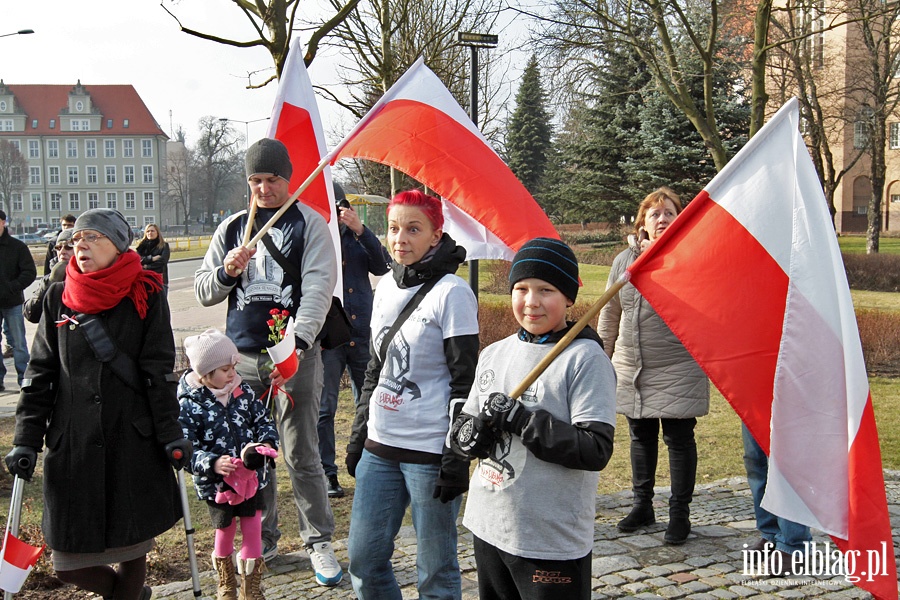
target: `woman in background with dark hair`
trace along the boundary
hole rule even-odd
[[[371,359],[367,371],[346,457],[347,471],[356,481],[348,544],[352,587],[360,600],[401,599],[401,593],[391,565],[395,537],[401,527],[407,506],[411,508],[417,543],[418,597],[433,600],[458,600],[461,596],[461,581],[457,555],[457,521],[462,495],[469,487],[469,460],[456,456],[446,444],[450,424],[467,399],[474,377],[479,344],[476,300],[469,286],[455,274],[467,252],[442,231],[443,219],[440,201],[417,190],[398,193],[388,206],[387,245],[392,256],[392,276],[382,277],[375,290],[371,326]],[[398,316],[424,285],[434,285],[398,329]],[[385,345],[387,332],[397,330]]]
[[[144,268],[161,274],[165,291],[168,292],[168,271],[167,266],[170,256],[170,249],[168,243],[164,241],[158,226],[154,222],[146,225],[144,231],[144,235],[138,244],[136,250],[141,259],[141,263]]]

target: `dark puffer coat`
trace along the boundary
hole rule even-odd
[[[140,395],[114,375],[108,365],[98,362],[79,328],[68,324],[56,327],[63,314],[72,316],[76,312],[62,304],[63,283],[52,284],[44,300],[44,313],[34,340],[24,388],[17,407],[14,444],[42,448],[46,441],[43,481],[44,492],[43,535],[52,549],[76,553],[92,553],[143,542],[171,528],[182,516],[176,477],[163,451],[165,444],[183,437],[178,420],[179,409],[173,372],[175,349],[167,302],[162,294],[150,293],[146,318],[142,320],[128,297],[101,315],[119,350],[134,358],[149,387]]]

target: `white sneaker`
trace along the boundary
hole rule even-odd
[[[277,544],[275,544],[268,546],[264,544],[262,556],[264,562],[268,563],[278,556],[278,549]]]
[[[330,587],[338,585],[341,581],[343,576],[342,569],[334,553],[331,543],[326,541],[326,542],[313,543],[311,547],[307,547],[307,551],[314,570],[317,582],[321,585]]]

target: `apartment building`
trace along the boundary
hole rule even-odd
[[[33,231],[43,226],[55,226],[61,216],[69,213],[77,215],[91,208],[108,207],[120,211],[131,225],[141,227],[148,223],[160,221],[165,188],[166,148],[167,138],[132,85],[82,85],[79,80],[75,85],[7,84],[0,80],[0,138],[12,142],[28,163],[27,173],[22,173],[24,188],[21,193],[13,194],[4,208],[11,218],[10,227],[17,232]]]

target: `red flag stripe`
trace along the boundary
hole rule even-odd
[[[493,150],[461,123],[431,106],[416,100],[392,100],[343,146],[334,158],[362,158],[395,167],[436,191],[490,230],[514,251],[535,236],[559,238],[555,229],[527,191]]]
[[[293,169],[288,188],[292,194],[318,165],[320,159],[315,130],[308,110],[285,102],[282,106],[275,133],[275,138],[283,142],[288,149]],[[327,221],[331,221],[333,211],[326,184],[326,176],[324,171],[313,181],[301,195],[301,200],[321,214]]]

